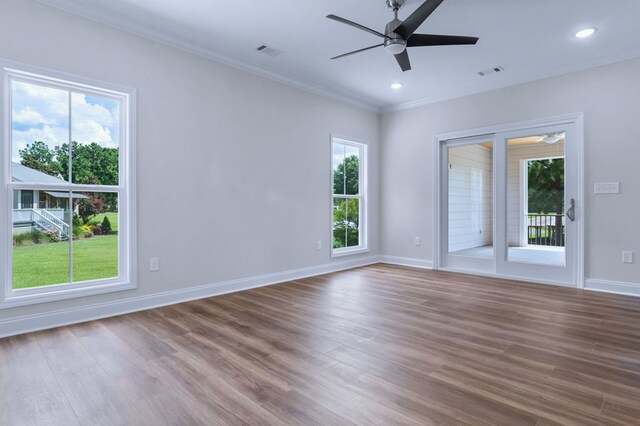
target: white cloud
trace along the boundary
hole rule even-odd
[[[32,107],[28,106],[18,111],[14,110],[12,115],[12,119],[14,123],[25,125],[31,125],[33,126],[41,124],[54,124],[55,120],[45,118],[41,113],[35,110]]]
[[[110,129],[106,127],[94,120],[81,119],[83,120],[73,121],[72,139],[80,143],[90,143],[94,142],[102,146],[107,147],[115,148],[118,146],[117,141],[113,140]]]
[[[43,141],[51,148],[68,142],[69,138],[68,126],[69,122],[69,92],[28,83],[12,82],[12,99],[13,139],[12,158],[14,162],[19,160],[19,150],[36,141]],[[117,101],[105,98],[88,96],[74,93],[71,97],[72,139],[80,143],[97,143],[102,146],[114,148],[118,147],[119,125],[119,105]]]
[[[72,97],[72,139],[80,143],[90,143],[94,142],[106,147],[118,147],[118,114],[117,107],[112,111],[104,106],[97,103],[90,103],[85,95],[74,93]]]
[[[67,91],[21,82],[12,82],[12,93],[14,109],[18,109],[21,104],[25,107],[30,107],[41,113],[49,119],[58,120],[62,119],[67,120],[68,118],[69,95]]]

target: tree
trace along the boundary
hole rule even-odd
[[[333,248],[353,247],[359,245],[359,199],[336,199],[334,203],[333,219],[334,223]]]
[[[118,185],[118,148],[113,148],[103,147],[96,143],[86,144],[81,144],[74,141],[72,144],[72,162],[73,182],[81,184],[112,185]],[[58,147],[54,147],[54,153],[57,160],[61,165],[68,164],[69,145],[65,143]],[[63,167],[62,177],[66,180],[68,179],[68,167]]]
[[[82,219],[84,224],[88,223],[90,219],[103,212],[105,208],[105,204],[103,200],[98,195],[94,194],[85,194],[86,199],[81,199],[78,203],[78,214]]]
[[[359,158],[355,155],[351,155],[345,159],[345,161],[339,165],[334,171],[333,179],[334,183],[334,194],[340,194],[355,195],[359,193]],[[346,178],[346,189],[345,186],[345,176]]]
[[[28,144],[25,149],[19,150],[19,153],[22,165],[41,172],[51,176],[57,176],[61,174],[59,163],[56,161],[55,154],[44,142],[35,140],[33,144]]]
[[[529,161],[528,172],[528,193],[529,212],[534,213],[554,213],[561,214],[564,210],[564,158],[557,159],[535,160]]]

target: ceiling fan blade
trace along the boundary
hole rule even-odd
[[[435,10],[444,0],[427,0],[419,7],[393,31],[401,36],[406,41],[418,28]]]
[[[385,35],[379,32],[364,26],[351,21],[344,18],[342,18],[332,14],[331,14],[326,17],[330,19],[346,24],[359,29],[370,33],[376,35],[380,37],[387,38]]]
[[[410,70],[411,70],[410,60],[406,48],[403,52],[398,54],[394,55],[403,72]]]
[[[433,46],[456,45],[475,45],[480,38],[474,37],[442,35],[420,34],[412,34],[407,41],[407,47]]]
[[[378,47],[384,46],[382,45],[384,44],[380,44],[372,46],[371,46],[357,50],[340,55],[330,58],[331,59],[338,59],[347,56],[362,52],[368,50]]]

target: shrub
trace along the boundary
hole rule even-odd
[[[45,234],[50,241],[53,242],[60,242],[60,237],[59,232],[51,230],[53,231],[49,231],[45,232]]]
[[[101,227],[103,234],[107,234],[111,233],[112,229],[111,224],[107,216],[105,215],[102,221]]]
[[[34,230],[29,235],[34,244],[40,244],[42,241],[43,234],[40,231]]]
[[[19,246],[23,245],[26,240],[30,238],[30,235],[27,233],[18,233],[13,235],[13,245],[15,246]]]
[[[82,225],[82,223],[81,219],[79,215],[74,214],[73,216],[72,223],[74,227],[78,226],[78,227]]]
[[[72,235],[74,240],[76,240],[80,238],[80,236],[84,235],[84,233],[83,229],[79,226],[78,225],[74,225],[72,228]]]
[[[94,233],[91,231],[84,231],[84,238],[90,238],[94,236]]]
[[[103,234],[103,231],[101,225],[96,225],[92,227],[91,230],[92,231],[94,235],[99,235]]]

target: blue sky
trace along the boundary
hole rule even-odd
[[[19,162],[19,151],[36,140],[45,142],[50,148],[55,147],[67,142],[69,138],[69,92],[28,83],[13,81],[12,86],[12,161]],[[72,139],[80,143],[90,143],[94,142],[106,147],[118,147],[119,141],[119,101],[108,98],[71,93],[72,127]]]

